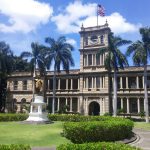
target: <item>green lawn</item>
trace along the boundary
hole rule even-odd
[[[134,122],[134,127],[139,129],[150,130],[150,123],[140,122]]]
[[[60,135],[60,134],[62,131],[62,122],[55,122],[51,124],[41,125],[22,124],[18,122],[0,122],[0,144],[28,144],[31,146],[53,146],[53,145],[57,146],[61,144],[68,143],[70,142],[65,138]]]

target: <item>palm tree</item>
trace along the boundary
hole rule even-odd
[[[101,48],[98,53],[98,57],[100,55],[106,54],[105,61],[104,65],[107,70],[110,71],[113,69],[114,73],[113,92],[114,90],[113,97],[113,116],[116,116],[117,114],[117,72],[120,66],[120,69],[124,69],[124,66],[128,66],[128,64],[127,60],[125,56],[118,48],[121,46],[131,43],[131,41],[125,40],[124,41],[121,37],[115,36],[114,35],[111,31],[108,35],[108,47],[104,48]]]
[[[69,71],[70,67],[70,66],[74,66],[74,61],[72,55],[73,46],[70,44],[66,42],[66,38],[64,36],[60,37],[55,41],[53,38],[47,37],[44,41],[50,45],[48,52],[49,53],[47,59],[48,57],[49,63],[49,68],[51,65],[53,61],[54,63],[54,67],[53,84],[53,93],[52,112],[54,115],[55,111],[55,103],[56,87],[56,72],[60,72],[60,68],[62,64],[63,69],[67,72]]]
[[[13,71],[31,71],[31,67],[29,62],[28,62],[26,58],[25,60],[23,59],[19,56],[13,56]]]
[[[13,64],[13,54],[9,46],[9,44],[8,46],[5,42],[1,41],[3,42],[0,42],[0,112],[4,112],[5,108],[6,95],[7,85],[7,76],[12,72]]]
[[[45,60],[46,52],[45,53],[46,49],[43,45],[39,45],[38,43],[33,43],[35,42],[31,43],[32,52],[22,52],[21,55],[22,58],[29,57],[31,58],[30,62],[32,73],[33,71],[33,98],[34,100],[35,88],[35,84],[36,70],[37,65],[40,73],[40,76],[44,76],[44,78],[45,80],[46,70],[46,58]],[[45,89],[43,89],[43,95],[45,96]],[[43,85],[44,88],[45,86],[45,81],[44,79],[43,82],[44,87]],[[45,97],[43,98],[45,99]]]
[[[144,108],[146,119],[147,124],[149,121],[149,116],[148,101],[147,84],[147,69],[148,59],[150,56],[150,28],[146,27],[144,28],[140,28],[140,30],[139,31],[142,37],[142,41],[139,41],[139,40],[133,43],[129,46],[127,50],[126,55],[129,56],[132,54],[133,54],[133,61],[136,66],[143,66],[144,68]]]

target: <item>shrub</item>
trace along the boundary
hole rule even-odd
[[[57,147],[57,150],[141,150],[140,148],[132,147],[131,146],[119,143],[102,142],[101,142],[97,143],[93,143],[77,144],[64,144]]]
[[[71,122],[69,121],[73,122],[88,121],[101,121],[108,120],[109,118],[109,120],[113,117],[107,116],[84,116],[77,114],[79,115],[75,114],[77,115],[71,114],[48,114],[48,118],[53,121],[67,121]]]
[[[0,145],[0,150],[31,150],[31,147],[28,145],[16,144],[12,144],[10,145]]]
[[[28,115],[26,114],[0,114],[0,122],[5,121],[22,121],[27,119],[28,117]]]
[[[130,137],[132,134],[133,122],[129,120],[125,119],[115,118],[113,119],[112,117],[112,119],[104,121],[80,122],[68,122],[64,123],[63,130],[63,135],[74,143],[81,143],[90,142],[107,141],[115,141],[124,139]]]

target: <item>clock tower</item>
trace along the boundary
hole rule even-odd
[[[82,25],[80,33],[80,50],[79,48],[80,54],[80,71],[88,71],[100,68],[104,68],[104,63],[105,55],[97,57],[96,55],[100,48],[107,47],[108,45],[108,35],[110,31],[110,28],[108,26],[107,20],[105,24],[101,26],[97,26],[93,27],[84,28],[83,25]]]
[[[109,100],[109,83],[108,79],[109,79],[107,70],[105,69],[104,64],[105,56],[107,55],[106,53],[102,55],[98,56],[97,55],[97,54],[100,49],[101,48],[108,47],[108,35],[110,32],[107,21],[104,25],[100,26],[90,27],[84,28],[82,24],[80,35],[80,50],[79,48],[80,54],[80,94],[81,92],[80,98],[80,102],[82,102],[83,109],[84,114],[87,115],[98,114],[102,115],[107,112],[109,112],[110,103]]]

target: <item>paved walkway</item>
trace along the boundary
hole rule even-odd
[[[136,141],[130,144],[131,145],[141,148],[143,149],[141,150],[150,150],[150,131],[148,131],[140,129],[134,129],[134,131],[133,129],[134,133],[136,133],[139,137]]]

